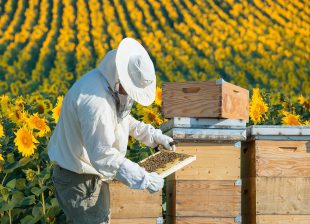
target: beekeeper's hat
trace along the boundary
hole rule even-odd
[[[116,54],[115,62],[116,64],[116,70],[118,74],[120,82],[123,87],[129,96],[135,101],[144,106],[148,106],[153,102],[155,98],[156,88],[156,80],[155,69],[152,61],[149,55],[143,46],[137,41],[131,38],[127,37],[122,40],[119,45]]]

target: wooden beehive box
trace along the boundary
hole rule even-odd
[[[241,162],[242,189],[242,215],[244,220],[248,223],[270,224],[283,223],[299,224],[300,223],[310,223],[310,127],[294,126],[252,126],[247,129],[248,141],[242,144]]]
[[[222,79],[214,81],[206,81],[184,82],[171,82],[163,84],[163,100],[162,113],[165,118],[180,117],[200,117],[221,118],[242,119],[248,121],[249,105],[249,91],[245,89],[227,82]]]
[[[184,118],[175,117],[161,126],[162,131],[173,137],[177,143],[177,152],[184,153],[191,155],[196,155],[196,160],[182,169],[167,177],[166,189],[167,205],[167,219],[168,223],[235,223],[241,221],[241,192],[240,169],[240,149],[241,145],[240,141],[245,140],[246,134],[245,129],[246,121],[231,119]]]
[[[111,223],[116,224],[162,224],[162,191],[151,194],[146,190],[134,190],[129,188],[125,185],[117,181],[110,182],[110,197],[111,219]]]

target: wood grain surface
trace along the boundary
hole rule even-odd
[[[162,201],[161,192],[159,192],[152,194],[145,190],[133,190],[121,183],[117,182],[111,182],[110,185],[110,197],[111,209],[112,217],[116,219],[125,218],[127,219],[132,218],[145,218],[158,217],[162,216]]]
[[[227,218],[209,217],[174,217],[168,216],[167,219],[167,224],[236,224],[236,221],[235,223],[234,218]]]
[[[222,86],[221,85],[222,98],[221,117],[230,118],[236,118],[243,119],[247,121],[249,121],[249,91],[245,89],[227,82],[224,82]]]
[[[242,196],[242,214],[246,214],[281,215],[310,215],[310,178],[306,178],[268,177],[255,177],[253,178],[243,179]]]
[[[169,118],[177,116],[184,117],[219,117],[220,113],[220,97],[221,95],[220,90],[220,86],[215,84],[215,81],[204,81],[202,82],[164,83],[163,87],[163,100],[162,111],[164,117]]]
[[[156,218],[140,218],[124,219],[114,219],[112,216],[111,223],[112,224],[156,224]]]
[[[216,84],[216,81],[197,81],[195,82],[177,82],[165,83],[163,86],[163,101],[162,110],[163,116],[167,118],[178,117],[203,117],[226,118],[233,118],[247,120],[248,122],[249,102],[249,91],[235,85],[225,82],[222,84]]]
[[[191,143],[179,143],[177,146],[177,152],[192,155],[196,155],[196,161],[195,161],[178,171],[174,174],[169,176],[168,179],[170,180],[174,179],[179,180],[235,180],[240,178],[240,149],[235,147],[234,144]]]
[[[234,217],[241,214],[241,186],[235,186],[235,181],[187,181],[176,180],[178,181],[167,181],[167,214],[171,216],[198,216],[221,217]]]
[[[256,176],[264,176],[299,177],[310,177],[310,141],[279,141],[261,140],[257,140],[255,148],[256,148]]]

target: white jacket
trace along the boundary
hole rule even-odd
[[[115,104],[113,99],[109,92],[104,89],[104,79],[100,70],[97,68],[92,70],[83,76],[70,88],[63,101],[59,120],[48,144],[48,154],[50,159],[60,166],[77,173],[84,173],[97,174],[105,181],[113,179],[119,167],[125,159],[128,141],[128,135],[132,136],[146,145],[152,147],[156,146],[153,136],[154,133],[160,131],[152,126],[138,121],[130,115],[126,117],[118,123]]]

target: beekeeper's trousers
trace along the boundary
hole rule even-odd
[[[55,164],[54,166],[52,178],[55,188],[55,194],[60,206],[63,210],[67,219],[67,223],[80,224],[110,224],[110,196],[108,183],[101,181],[97,175],[89,174],[79,174],[62,168]]]

